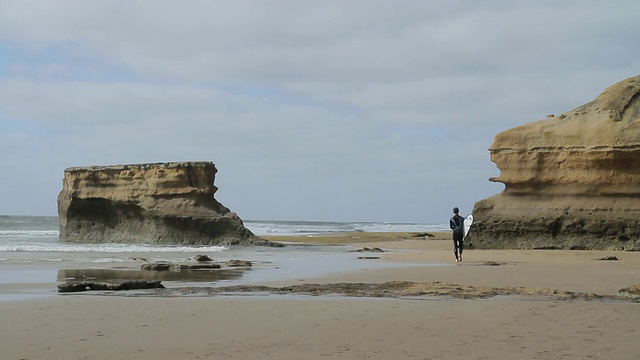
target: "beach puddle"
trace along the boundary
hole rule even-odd
[[[50,298],[54,296],[53,294],[26,293],[16,294],[4,294],[0,293],[0,302],[15,302],[41,299]]]
[[[58,270],[57,281],[61,282],[68,281],[96,281],[119,280],[155,280],[177,282],[215,282],[229,280],[235,280],[241,278],[247,269],[231,269],[197,270],[165,271],[154,271],[134,269],[102,269],[88,268],[86,269],[62,269]]]
[[[46,283],[50,282],[55,275],[55,270],[51,269],[32,269],[16,268],[10,269],[2,268],[0,272],[0,284],[31,284]]]

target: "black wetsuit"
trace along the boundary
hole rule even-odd
[[[456,259],[460,258],[462,254],[464,246],[464,218],[458,214],[455,214],[450,220],[450,227],[453,231],[454,253]]]

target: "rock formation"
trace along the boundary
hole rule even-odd
[[[98,290],[109,290],[113,291],[128,290],[153,289],[164,289],[164,287],[159,280],[106,280],[102,281],[70,281],[56,285],[58,288],[58,292],[81,292],[91,290],[93,291]]]
[[[174,162],[165,163],[107,166],[76,167],[65,169],[62,190],[58,197],[58,209],[60,224],[60,240],[70,242],[158,243],[201,245],[271,245],[275,244],[258,237],[245,228],[240,218],[213,198],[217,189],[214,185],[216,169],[212,162]]]
[[[506,186],[502,193],[476,203],[473,212],[475,220],[471,233],[474,247],[483,248],[520,248],[599,249],[640,250],[640,75],[620,82],[608,88],[593,101],[563,114],[507,130],[497,135],[490,149],[491,159],[501,171],[499,176],[489,180],[502,183]]]

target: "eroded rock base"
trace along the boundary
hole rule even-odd
[[[502,194],[477,202],[473,211],[475,220],[469,239],[475,248],[496,249],[527,249],[608,250],[640,251],[640,201],[603,197],[597,198],[545,199],[538,199],[534,202],[528,198]]]

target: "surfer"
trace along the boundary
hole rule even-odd
[[[462,262],[462,255],[464,244],[464,218],[459,215],[459,210],[456,206],[453,209],[454,216],[450,220],[450,227],[453,231],[454,253],[456,259],[456,263]]]

